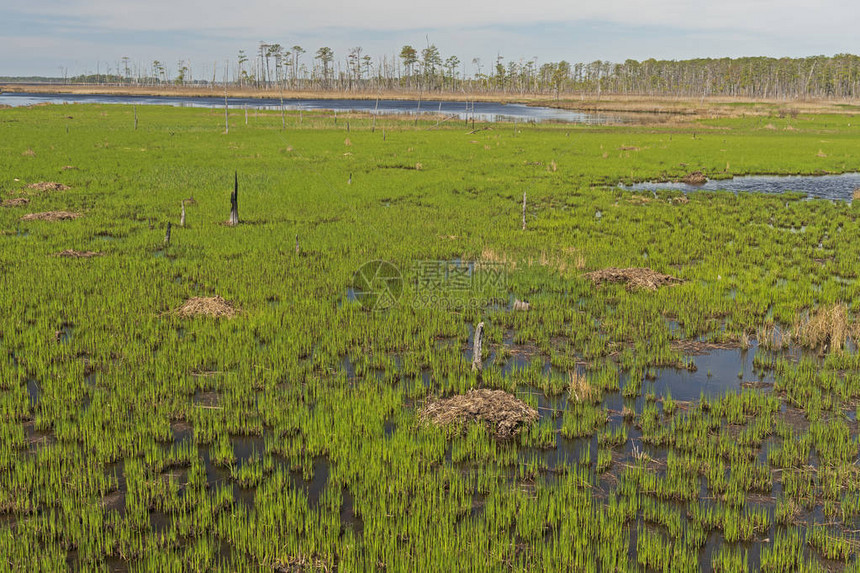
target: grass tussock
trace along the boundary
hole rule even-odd
[[[38,182],[27,185],[27,188],[33,190],[40,192],[44,192],[65,191],[70,189],[70,187],[66,185],[60,183],[54,182]]]
[[[64,211],[52,211],[48,212],[32,213],[22,216],[21,221],[48,221],[50,222],[76,219],[82,216],[80,213]]]
[[[452,424],[463,424],[467,422],[479,422],[488,424],[497,438],[504,439],[516,435],[523,426],[538,419],[538,412],[521,400],[501,390],[474,389],[464,394],[433,402],[427,405],[419,413],[421,420],[440,426],[448,426]]]
[[[696,171],[691,173],[690,173],[681,178],[681,182],[691,185],[701,185],[707,183],[707,177],[700,171]]]
[[[28,199],[23,197],[15,198],[4,200],[0,204],[3,207],[14,207],[27,205],[31,201]]]
[[[852,200],[860,200],[860,188],[856,188],[858,189],[854,189],[852,193]]]
[[[494,249],[484,248],[481,254],[481,262],[505,266],[512,269],[516,268],[516,261],[506,253],[493,250]]]
[[[583,401],[588,402],[592,401],[593,391],[592,386],[585,375],[574,370],[569,372],[569,381],[568,385],[569,399],[579,402]]]
[[[79,251],[72,249],[66,249],[66,250],[56,253],[52,256],[68,258],[90,258],[104,255],[100,252],[90,251]]]
[[[175,312],[182,317],[207,316],[215,318],[232,318],[238,314],[238,309],[230,302],[219,296],[212,297],[194,297],[188,300],[180,307]]]
[[[619,268],[612,267],[583,274],[587,278],[597,285],[605,283],[624,283],[630,288],[639,288],[653,291],[664,286],[672,286],[683,282],[681,279],[646,268],[635,267],[629,268]]]
[[[843,303],[839,303],[826,307],[820,308],[806,317],[798,320],[794,326],[795,333],[794,338],[803,346],[815,349],[822,353],[833,351],[838,353],[842,351],[845,343],[852,331],[852,326],[847,305]]]

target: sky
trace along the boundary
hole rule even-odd
[[[456,55],[463,64],[460,71],[470,75],[477,71],[472,59],[479,58],[485,72],[499,55],[506,61],[576,62],[747,56],[796,57],[860,52],[860,38],[855,29],[860,19],[860,3],[855,0],[507,0],[436,0],[419,4],[389,0],[333,0],[315,2],[288,0],[195,1],[175,0],[0,0],[0,76],[69,76],[114,70],[124,56],[148,70],[153,60],[161,60],[174,75],[180,59],[191,63],[193,78],[211,77],[216,62],[221,77],[226,60],[234,67],[239,49],[252,55],[261,41],[305,48],[301,63],[310,66],[314,52],[323,45],[333,49],[337,61],[344,61],[350,49],[359,46],[375,59],[396,56],[407,43],[420,49],[432,42],[444,58]]]

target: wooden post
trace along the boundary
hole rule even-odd
[[[185,200],[182,200],[181,205],[181,211],[180,226],[183,227],[185,226],[186,216],[185,204]]]
[[[295,249],[296,255],[299,255],[300,253],[299,238],[298,234],[296,234],[295,239]]]
[[[352,173],[350,173],[349,176],[348,181],[348,185],[351,185],[352,181]]]
[[[171,235],[171,224],[169,221],[167,224],[165,238],[164,237],[164,242],[165,246],[169,246]]]
[[[473,353],[472,370],[479,372],[482,370],[482,341],[484,324],[483,322],[479,322],[475,330],[473,342]]]
[[[231,209],[230,218],[228,222],[229,226],[235,226],[239,224],[238,209],[238,201],[237,197],[238,191],[238,176],[236,171],[234,174],[234,190],[231,196]]]
[[[526,192],[524,192],[523,197],[522,223],[522,230],[525,231],[526,229]]]

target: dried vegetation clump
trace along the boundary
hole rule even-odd
[[[704,185],[707,181],[707,177],[700,171],[696,171],[691,173],[690,173],[681,178],[681,182],[690,185]]]
[[[189,299],[180,307],[175,311],[180,317],[206,316],[217,318],[225,317],[232,318],[239,312],[232,303],[219,296],[213,297],[194,297]]]
[[[27,188],[33,190],[41,192],[64,191],[69,190],[70,187],[60,183],[54,182],[37,182],[37,183],[28,184]]]
[[[16,198],[8,199],[2,201],[2,207],[14,207],[27,205],[31,201],[27,198],[20,197]]]
[[[619,268],[611,267],[604,269],[592,272],[582,275],[597,285],[608,282],[611,283],[624,283],[630,288],[640,288],[653,291],[660,287],[667,286],[671,286],[682,283],[682,280],[672,276],[660,273],[648,268]]]
[[[20,219],[23,221],[32,221],[36,220],[43,221],[58,221],[74,219],[81,217],[81,213],[62,211],[49,211],[51,212],[32,213],[25,215]]]
[[[72,249],[66,249],[66,250],[56,253],[53,256],[69,258],[88,258],[100,256],[103,256],[103,253],[91,251],[79,251]]]
[[[841,352],[847,339],[856,329],[856,325],[852,325],[847,305],[843,303],[838,303],[831,306],[818,309],[806,317],[796,321],[794,327],[794,338],[803,346],[819,350],[822,354],[830,351]]]
[[[590,383],[585,375],[574,370],[569,372],[569,382],[568,387],[569,399],[579,402],[581,401],[590,402],[593,396],[593,391]]]
[[[441,426],[471,422],[479,422],[487,424],[497,438],[505,439],[516,435],[523,426],[538,419],[538,412],[521,400],[501,390],[474,389],[464,394],[433,402],[425,406],[419,413],[421,420]]]

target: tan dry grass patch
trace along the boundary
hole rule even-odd
[[[588,402],[592,400],[593,394],[593,390],[590,383],[585,375],[575,370],[569,371],[569,381],[568,386],[569,398],[578,402],[584,401]]]
[[[704,355],[716,350],[732,350],[742,346],[740,343],[724,342],[708,342],[688,339],[671,341],[670,345],[672,350],[688,355]]]
[[[565,254],[572,257],[572,261],[573,265],[576,270],[583,270],[586,266],[586,257],[580,250],[575,247],[571,247],[569,246],[562,249]]]
[[[478,422],[487,424],[497,438],[504,439],[516,435],[525,424],[538,420],[538,412],[523,401],[501,390],[473,389],[463,395],[459,395],[429,403],[418,414],[422,421],[441,426],[471,422]]]
[[[30,202],[30,199],[22,197],[17,197],[19,198],[14,198],[2,201],[2,207],[14,207],[26,205]]]
[[[847,305],[843,303],[839,303],[826,307],[820,308],[804,319],[800,318],[795,321],[793,338],[798,341],[804,346],[819,350],[822,354],[830,351],[841,352],[848,337],[857,330],[857,325],[852,325]]]
[[[681,178],[681,182],[690,185],[701,185],[707,183],[707,177],[700,171],[696,171],[690,173],[686,175]]]
[[[683,282],[681,279],[646,268],[620,268],[610,267],[582,275],[590,280],[595,284],[599,285],[606,282],[613,283],[621,282],[626,284],[630,288],[640,288],[653,291],[660,287],[667,286],[672,286]]]
[[[238,314],[238,309],[230,302],[219,296],[212,297],[193,297],[189,299],[180,307],[175,311],[179,316],[188,318],[201,315],[216,318],[226,317],[231,318]]]
[[[79,251],[72,249],[67,249],[57,253],[51,256],[70,258],[90,258],[104,255],[100,252],[88,251]]]
[[[27,185],[27,188],[37,191],[42,192],[65,191],[70,189],[70,187],[66,185],[56,182],[38,182]]]
[[[516,262],[505,253],[500,253],[492,249],[486,248],[482,250],[481,258],[481,262],[503,265],[510,268],[516,268]]]
[[[32,213],[25,215],[20,219],[23,221],[32,221],[36,220],[43,221],[59,221],[76,219],[82,216],[80,213],[64,211],[49,211],[51,212]]]

